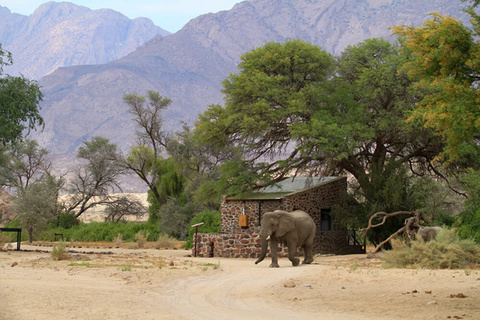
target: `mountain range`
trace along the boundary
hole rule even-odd
[[[13,13],[6,7],[0,6],[0,41],[2,47],[13,53],[14,64],[5,70],[10,74],[22,74],[28,78],[39,79],[61,67],[76,65],[99,64],[106,63],[125,56],[136,49],[141,45],[150,40],[156,35],[164,36],[170,33],[155,25],[150,19],[142,18],[131,20],[119,12],[107,9],[95,10],[65,2],[47,2],[36,9],[32,15],[28,16]]]
[[[170,34],[146,19],[129,20],[119,13],[109,10],[93,10],[71,4],[50,2],[39,7],[32,16],[27,17],[13,14],[5,7],[0,7],[0,41],[5,49],[13,52],[15,70],[34,77],[42,75],[39,80],[44,96],[41,113],[45,121],[44,131],[34,132],[32,136],[54,155],[73,155],[80,144],[93,136],[101,136],[109,139],[125,151],[135,143],[134,123],[122,98],[125,93],[146,94],[147,90],[153,90],[172,99],[172,103],[164,115],[166,128],[173,131],[180,130],[182,121],[190,124],[211,104],[222,103],[221,83],[231,72],[235,72],[242,54],[269,41],[283,42],[287,39],[302,39],[317,45],[330,53],[339,54],[347,47],[368,38],[379,37],[393,40],[390,27],[401,24],[417,26],[429,18],[428,13],[435,12],[451,15],[467,22],[467,15],[461,10],[466,5],[457,0],[252,0],[239,3],[230,10],[200,16],[192,20],[176,33]]]

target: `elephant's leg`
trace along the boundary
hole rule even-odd
[[[291,242],[287,244],[288,246],[288,255],[289,259],[292,263],[293,266],[298,266],[301,260],[295,257],[296,249],[296,243],[292,242]]]
[[[270,251],[272,259],[272,263],[270,265],[271,268],[277,268],[279,267],[278,260],[277,248],[278,246],[276,239],[273,237],[271,237],[270,242]]]
[[[313,254],[313,245],[309,243],[307,243],[303,246],[304,252],[304,259],[302,263],[303,264],[310,264],[314,261]]]

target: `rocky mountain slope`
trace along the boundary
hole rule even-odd
[[[241,54],[268,41],[283,41],[290,38],[299,38],[319,45],[327,51],[338,54],[347,46],[372,37],[391,37],[390,26],[401,24],[418,25],[428,18],[427,14],[434,11],[459,17],[466,17],[460,10],[464,4],[455,0],[432,0],[428,1],[404,0],[253,0],[239,3],[230,10],[201,16],[193,20],[175,34],[163,37],[157,36],[127,56],[105,64],[60,68],[40,81],[45,98],[41,108],[46,123],[45,130],[33,136],[55,154],[72,154],[83,140],[98,135],[108,138],[125,150],[134,143],[134,125],[122,101],[123,93],[134,92],[145,94],[147,90],[155,90],[172,99],[173,103],[165,114],[165,125],[174,131],[180,128],[180,121],[194,122],[198,113],[203,112],[211,103],[222,103],[221,82],[231,72],[235,72]]]
[[[32,15],[28,16],[11,13],[8,8],[0,6],[0,42],[3,48],[13,53],[14,65],[5,69],[6,73],[13,74],[21,73],[29,78],[38,79],[52,72],[57,68],[76,65],[101,64],[123,57],[157,35],[164,36],[170,33],[154,25],[150,19],[142,18],[131,20],[120,13],[112,10],[95,10],[65,2],[47,2],[39,7]]]

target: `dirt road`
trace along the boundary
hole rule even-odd
[[[0,252],[0,320],[105,319],[253,319],[407,319],[480,319],[480,270],[413,270],[383,269],[378,260],[359,256],[316,257],[315,264],[293,268],[287,259],[280,259],[280,269],[270,269],[268,260],[257,265],[250,259],[192,258],[184,250],[144,250],[106,249],[87,249],[88,252],[76,251],[70,260],[53,261],[47,252]],[[24,245],[21,249],[38,250]]]

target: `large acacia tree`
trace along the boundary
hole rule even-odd
[[[355,179],[362,197],[370,203],[370,215],[373,209],[390,210],[406,209],[405,204],[408,171],[423,173],[432,168],[430,161],[437,155],[441,147],[439,140],[432,132],[418,123],[405,121],[417,101],[421,98],[420,93],[411,90],[411,80],[400,69],[404,62],[394,45],[382,40],[372,39],[348,48],[336,59],[318,47],[299,40],[288,41],[284,43],[269,43],[243,55],[236,74],[231,74],[224,82],[225,106],[213,105],[199,118],[196,129],[203,142],[219,145],[236,145],[244,148],[244,159],[225,165],[223,179],[228,185],[239,186],[228,190],[236,192],[269,184],[293,174],[351,174]]]

